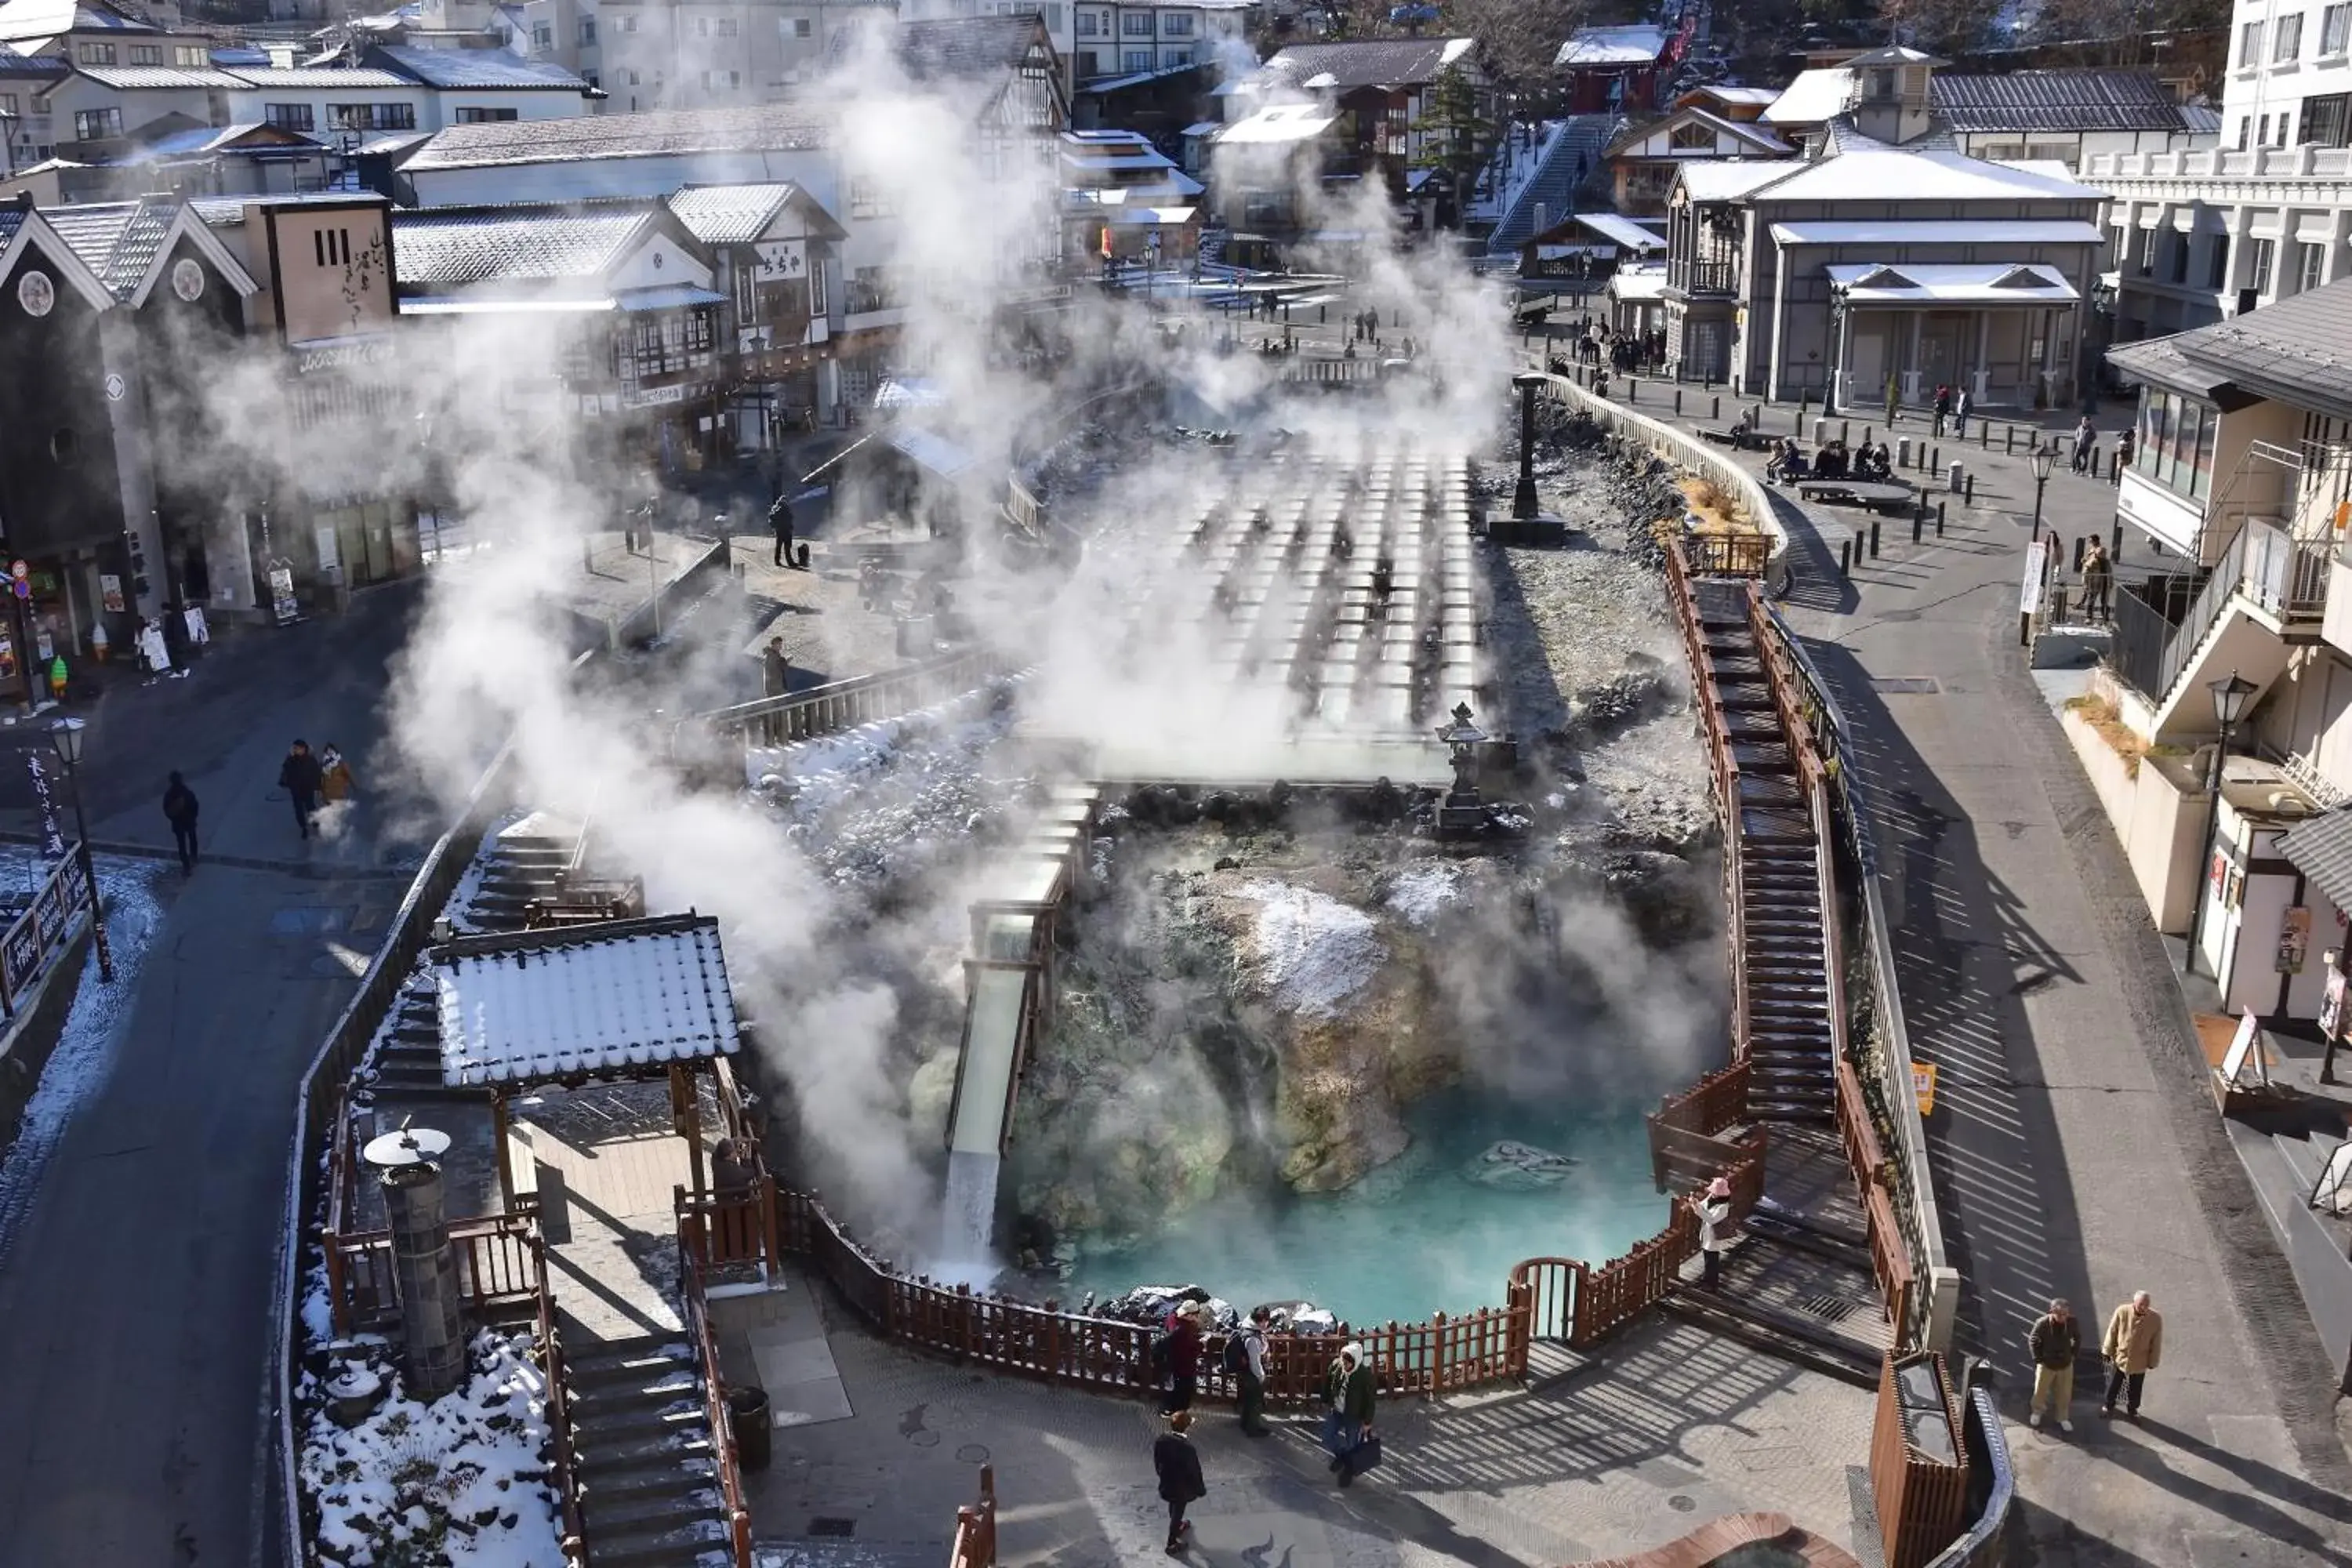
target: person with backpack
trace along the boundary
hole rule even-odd
[[[1164,1340],[1167,1373],[1167,1391],[1162,1405],[1163,1414],[1172,1414],[1189,1409],[1196,1394],[1203,1338],[1200,1323],[1205,1309],[1197,1301],[1183,1301],[1167,1319]]]
[[[1192,1417],[1189,1410],[1176,1410],[1167,1415],[1167,1429],[1154,1441],[1153,1458],[1160,1497],[1168,1504],[1170,1524],[1164,1551],[1171,1556],[1181,1555],[1192,1527],[1184,1516],[1189,1504],[1204,1497],[1206,1489],[1198,1453],[1188,1435]]]
[[[1351,1485],[1356,1476],[1377,1461],[1378,1452],[1373,1428],[1375,1407],[1374,1376],[1360,1343],[1349,1342],[1333,1361],[1327,1374],[1325,1394],[1328,1408],[1325,1422],[1325,1445],[1333,1456],[1330,1467],[1342,1489]]]
[[[1270,1314],[1266,1306],[1257,1306],[1223,1343],[1221,1369],[1233,1379],[1237,1392],[1239,1426],[1245,1436],[1261,1438],[1271,1434],[1264,1419],[1266,1342],[1265,1329]]]

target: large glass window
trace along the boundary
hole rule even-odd
[[[2201,499],[2209,495],[2219,414],[2210,407],[2183,395],[2152,387],[2143,387],[2133,458],[2134,469],[2154,482],[2187,498]]]
[[[315,129],[314,109],[310,103],[268,103],[264,105],[266,123],[278,129],[299,132],[308,132]]]
[[[121,110],[118,108],[107,108],[99,110],[76,111],[74,118],[77,140],[84,142],[119,137],[122,134]]]
[[[415,129],[415,107],[410,103],[331,104],[327,105],[329,123],[331,129],[362,132],[404,131]]]
[[[2272,58],[2277,63],[2289,63],[2298,58],[2303,18],[2300,13],[2279,18]]]
[[[2298,246],[2298,266],[2297,292],[2305,292],[2321,287],[2326,251],[2325,244],[2304,243]]]
[[[2324,56],[2344,53],[2352,40],[2352,3],[2339,3],[2328,5],[2323,10],[2319,52]]]
[[[2264,28],[2262,20],[2246,22],[2241,27],[2241,44],[2238,65],[2242,68],[2250,68],[2261,64]]]
[[[116,47],[112,43],[84,41],[78,45],[77,58],[82,65],[111,66],[117,63]]]
[[[2306,98],[2302,107],[2301,143],[2325,147],[2342,147],[2352,142],[2352,95],[2334,94]]]
[[[2272,283],[2275,263],[2276,241],[2270,238],[2256,238],[2252,243],[2251,262],[2248,286],[2258,294],[2268,293]]]

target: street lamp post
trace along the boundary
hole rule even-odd
[[[77,828],[78,854],[90,899],[94,941],[102,982],[112,983],[114,972],[90,848],[83,802],[79,784],[78,768],[82,756],[85,723],[79,718],[64,718],[50,726],[50,735],[57,752],[64,767],[72,795]]]
[[[2195,972],[2210,883],[2226,752],[2233,729],[2243,719],[2248,704],[2260,689],[2233,669],[2227,678],[2208,682],[2219,733],[2209,779],[2209,810],[2203,836],[2200,882],[2189,936],[2187,962],[2189,972]],[[2214,980],[2221,982],[2217,963]]]
[[[2042,522],[2043,493],[2058,456],[2058,447],[2054,440],[2048,444],[2035,448],[2032,457],[2036,485],[2032,539],[2037,544],[2040,539]]]

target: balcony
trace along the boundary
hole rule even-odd
[[[1740,268],[1737,261],[1709,260],[1691,263],[1685,286],[1689,294],[1695,296],[1727,296],[1737,293]]]
[[[2284,671],[2289,646],[2312,641],[2325,625],[2333,574],[2343,570],[2325,542],[2297,538],[2270,520],[2247,519],[2210,573],[2157,575],[2125,586],[2115,605],[2116,635],[2110,658],[2116,674],[2148,702],[2150,739],[2166,740],[2169,731],[2201,732],[2208,718],[2200,703],[2184,700],[2221,675],[2233,670],[2264,687]]]
[[[2307,146],[2232,150],[2213,149],[2137,153],[2093,153],[2086,159],[2083,176],[2085,180],[2229,178],[2272,179],[2293,177],[2341,180],[2352,176],[2352,149]]]

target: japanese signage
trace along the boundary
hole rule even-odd
[[[295,366],[298,374],[307,375],[326,369],[389,363],[394,357],[394,342],[388,337],[375,337],[349,342],[323,343],[300,348],[296,354]]]
[[[121,613],[126,607],[121,576],[111,574],[101,574],[100,579],[103,606],[110,613]]]
[[[2020,608],[2021,616],[2032,616],[2038,612],[2042,598],[2048,549],[2055,542],[2052,541],[2030,541],[2025,550]]]
[[[292,623],[299,616],[299,607],[295,596],[293,574],[290,564],[281,562],[271,565],[268,574],[275,620],[281,626]]]
[[[39,752],[28,751],[26,754],[32,779],[39,816],[43,855],[54,858],[65,854],[65,846],[48,779]]]
[[[761,281],[783,281],[803,279],[807,275],[804,240],[760,242],[755,247],[759,259],[758,276]]]
[[[623,395],[622,403],[625,407],[642,407],[681,404],[686,399],[687,388],[682,383],[666,387],[646,390],[632,390]]]
[[[1938,1069],[1935,1064],[1915,1062],[1912,1067],[1913,1083],[1919,1115],[1924,1119],[1932,1114],[1935,1103]]]
[[[2309,906],[2291,906],[2284,911],[2275,958],[2276,973],[2293,975],[2301,973],[2305,966],[2313,917]]]

